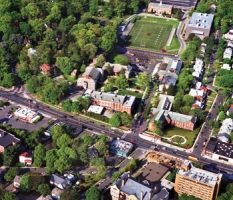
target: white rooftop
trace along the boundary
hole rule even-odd
[[[198,90],[191,88],[189,94],[190,95],[194,97],[197,96],[204,96],[204,91],[202,90]]]
[[[194,12],[187,26],[195,27],[204,28],[210,29],[214,18],[214,15],[212,14],[202,13]]]
[[[92,112],[97,114],[101,114],[104,108],[105,107],[100,106],[92,105],[88,108],[87,112]]]
[[[18,108],[14,113],[15,116],[23,119],[28,119],[32,122],[33,122],[39,118],[40,117],[37,112],[34,111],[26,107],[21,107],[23,108]]]
[[[227,143],[229,142],[230,134],[233,130],[233,120],[230,118],[225,119],[222,123],[222,125],[218,133],[218,140],[222,141],[223,142],[227,142]]]
[[[231,66],[228,64],[222,64],[224,65],[220,68],[222,69],[231,70]]]
[[[187,171],[181,169],[176,173],[185,176],[192,179],[197,180],[204,183],[214,186],[215,186],[218,181],[222,179],[221,178],[222,174],[216,174],[208,171],[193,167],[192,167]]]

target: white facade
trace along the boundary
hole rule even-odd
[[[222,125],[219,131],[218,136],[218,140],[220,140],[220,141],[228,143],[230,138],[230,134],[233,130],[233,120],[230,118],[225,119],[222,123]]]
[[[228,64],[222,64],[224,65],[220,68],[222,69],[231,70],[231,66]]]
[[[230,48],[226,48],[223,55],[223,59],[227,59],[225,58],[231,59],[232,55],[232,49]]]
[[[40,116],[37,112],[31,110],[31,109],[24,107],[20,108],[19,108],[14,112],[14,116],[21,119],[30,122],[28,123],[32,123],[34,122],[41,117]]]
[[[224,34],[224,38],[228,40],[233,40],[233,30],[229,30],[228,33]]]
[[[213,152],[212,159],[215,160],[221,160],[219,161],[223,160],[227,161],[229,164],[233,164],[233,158],[231,158],[224,156],[214,153]]]

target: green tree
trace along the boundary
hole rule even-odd
[[[97,59],[97,61],[95,65],[97,67],[103,67],[106,61],[106,60],[103,54],[101,54]]]
[[[142,90],[145,90],[148,85],[149,85],[149,81],[147,75],[147,74],[148,73],[144,72],[139,74],[137,79],[136,84],[139,85]]]
[[[104,166],[101,165],[97,167],[97,169],[98,173],[96,175],[98,179],[102,179],[102,178],[106,177],[107,172],[107,168],[108,167]]]
[[[105,162],[104,158],[93,158],[92,160],[91,158],[90,165],[93,166],[97,166],[95,167],[101,166],[105,166]]]
[[[85,72],[86,66],[87,65],[83,64],[80,69],[80,72],[83,72],[81,73]]]
[[[50,186],[47,184],[40,184],[38,187],[37,191],[42,195],[49,195],[51,192]]]
[[[34,153],[34,160],[33,165],[37,167],[41,167],[43,164],[46,153],[46,149],[45,146],[40,143],[40,144],[36,146]]]
[[[86,191],[86,199],[89,200],[103,200],[104,198],[100,190],[98,190],[96,186],[92,186],[91,188]]]
[[[227,116],[226,115],[224,111],[221,111],[219,114],[219,119],[222,120],[226,119]]]
[[[7,172],[4,176],[4,179],[7,181],[12,181],[15,177],[15,176],[19,174],[19,168],[17,167],[13,167],[9,168]]]
[[[183,194],[177,199],[182,200],[202,200],[191,195]]]
[[[106,143],[102,141],[99,141],[95,143],[95,147],[98,152],[101,156],[104,155],[106,155],[108,152],[108,148],[109,148],[107,144]]]
[[[128,80],[124,77],[126,76],[122,74],[120,75],[116,78],[116,82],[115,83],[116,87],[118,87],[120,89],[127,89],[125,88],[129,87],[129,85]]]
[[[74,67],[74,64],[70,58],[66,57],[57,57],[56,60],[56,65],[62,72],[63,73],[67,75],[71,75],[69,74],[73,71]]]
[[[79,159],[84,163],[88,163],[89,157],[89,152],[87,146],[84,145],[78,148]]]
[[[167,90],[167,95],[171,95],[171,96],[175,95],[175,86],[172,84],[170,84]]]
[[[114,127],[117,127],[121,125],[121,118],[119,114],[118,113],[114,113],[116,114],[113,114],[109,121],[109,124]]]
[[[79,192],[77,190],[73,190],[69,188],[70,189],[66,189],[63,194],[62,194],[60,199],[63,200],[81,200],[81,198]]]
[[[13,145],[15,146],[10,146],[4,151],[3,156],[3,165],[6,166],[12,166],[18,159],[18,154],[20,150],[20,149],[19,145]]]
[[[55,149],[53,149],[48,151],[47,150],[45,158],[46,162],[46,168],[47,166],[46,171],[49,173],[54,173],[56,170],[54,166],[55,161],[58,159],[57,150]]]
[[[81,140],[85,146],[91,146],[93,143],[93,136],[92,138],[91,134],[84,134],[86,135],[82,135]]]
[[[1,199],[2,200],[17,200],[18,199],[15,193],[9,192],[5,192],[5,193]]]
[[[62,136],[57,139],[57,144],[56,142],[57,147],[61,149],[62,148],[68,147],[71,142],[71,138],[68,136],[70,135],[64,134]]]
[[[136,170],[137,168],[137,163],[135,159],[133,158],[132,158],[129,164],[130,170],[132,172]]]
[[[122,173],[119,171],[117,171],[113,173],[112,178],[112,182],[114,182],[119,178]]]
[[[132,116],[125,112],[124,111],[121,115],[121,121],[123,126],[130,127],[132,126],[133,122],[134,121]]]
[[[194,102],[194,97],[188,94],[186,94],[185,96],[184,94],[183,101],[183,102],[185,106],[189,106],[190,107]]]

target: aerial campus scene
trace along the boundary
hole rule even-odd
[[[0,0],[0,71],[0,200],[166,200],[233,200],[233,23],[233,0],[113,0],[71,0],[67,1],[53,0],[42,1],[34,0]]]

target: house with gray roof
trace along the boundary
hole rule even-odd
[[[50,184],[52,184],[59,188],[59,189],[63,190],[67,188],[68,187],[72,186],[72,184],[70,180],[66,177],[62,178],[64,177],[59,177],[58,175],[54,174],[52,174],[50,178]]]
[[[0,130],[0,153],[3,153],[6,148],[10,146],[13,146],[17,144],[20,144],[20,139],[17,138],[13,135],[1,129]]]
[[[213,14],[203,13],[194,12],[188,23],[186,27],[186,32],[185,36],[186,40],[188,38],[189,34],[193,33],[194,34],[202,40],[206,37],[210,35],[212,25],[214,17],[214,15]]]
[[[77,83],[77,87],[83,87],[84,89],[88,89],[95,90],[96,88],[97,83],[99,79],[103,74],[103,70],[102,69],[89,66],[89,67],[86,68],[84,73],[78,78]]]
[[[126,173],[121,176],[117,181],[112,184],[110,188],[110,192],[112,199],[113,200],[125,199],[130,200],[159,200],[159,198],[165,200],[169,199],[169,194],[168,192],[164,193],[165,187],[163,190],[159,191],[156,187],[154,188],[147,184],[143,182],[141,182],[131,177],[130,173]]]
[[[132,111],[136,98],[135,96],[127,96],[114,94],[110,93],[94,91],[89,89],[88,89],[84,92],[83,96],[90,96],[90,97],[92,100],[92,105],[95,105],[104,107],[109,110],[112,110],[122,112],[126,112],[131,115]]]

